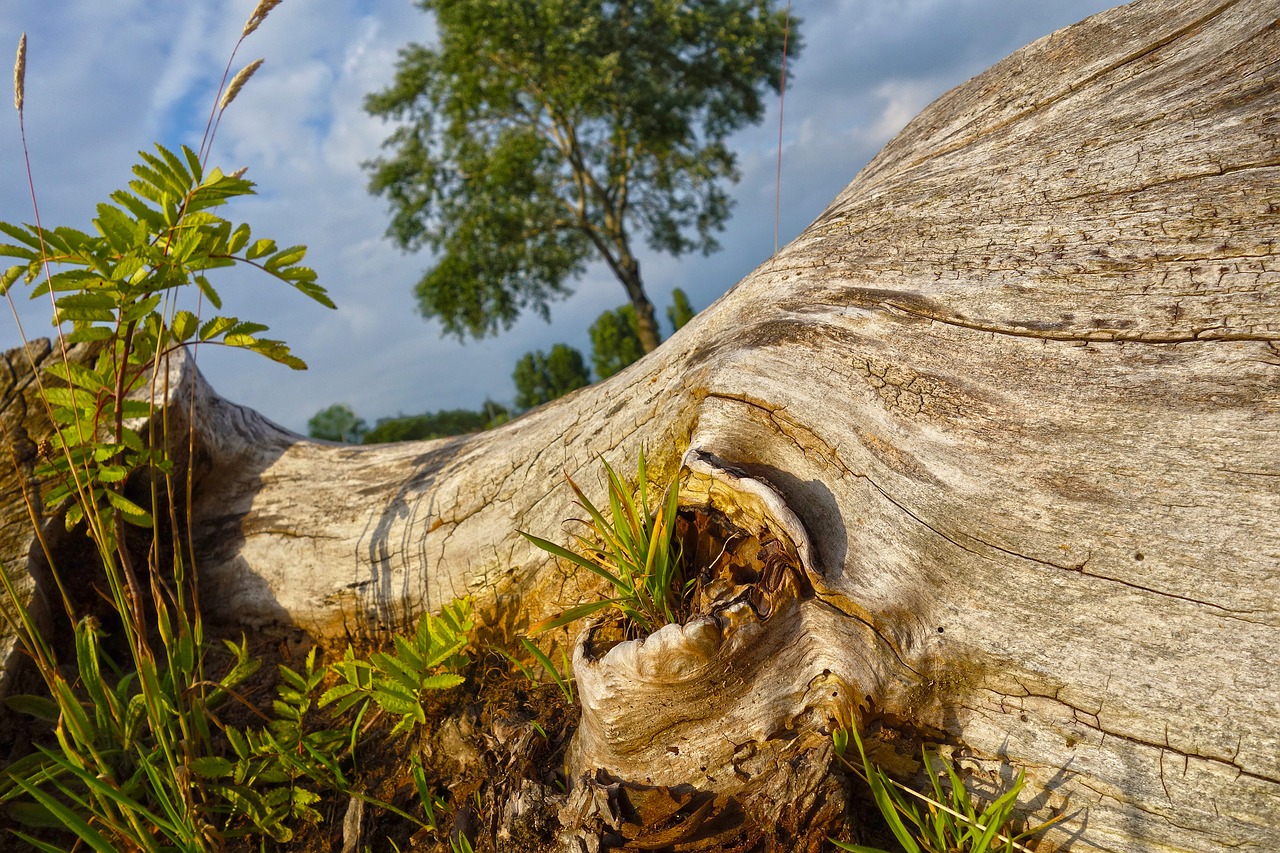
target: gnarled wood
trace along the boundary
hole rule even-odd
[[[762,615],[735,605],[648,640],[684,664],[647,669],[639,649],[576,656],[588,718],[574,752],[578,772],[600,767],[631,784],[684,782],[717,794],[766,785],[788,750],[820,750],[830,718],[860,708],[937,733],[963,748],[980,788],[1027,769],[1029,807],[1045,814],[1069,801],[1070,816],[1049,837],[1075,851],[1280,849],[1280,695],[1272,663],[1280,643],[1280,262],[1280,26],[1272,3],[1147,0],[1100,15],[1030,45],[930,106],[864,170],[807,231],[638,365],[485,435],[359,449],[305,441],[214,395],[185,364],[174,369],[198,390],[195,514],[205,607],[245,624],[287,620],[325,637],[401,622],[461,594],[537,616],[592,592],[515,534],[552,532],[573,512],[563,470],[598,496],[597,455],[628,468],[642,444],[659,468],[719,482],[727,494],[772,494],[803,528],[790,581]],[[645,719],[646,746],[633,749],[609,715]],[[690,688],[655,691],[645,672]]]

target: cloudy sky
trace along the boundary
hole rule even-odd
[[[362,163],[376,157],[391,128],[363,113],[363,97],[389,83],[400,46],[433,40],[432,20],[409,0],[285,0],[241,48],[235,66],[263,56],[266,62],[223,118],[211,161],[229,171],[246,165],[260,195],[223,208],[229,219],[250,222],[256,235],[310,246],[309,259],[339,308],[330,312],[265,276],[233,270],[217,280],[226,313],[269,324],[311,367],[301,374],[247,353],[210,349],[200,353],[200,365],[222,396],[252,406],[287,427],[304,433],[311,415],[334,402],[348,402],[365,420],[514,399],[511,370],[522,353],[563,341],[589,352],[586,328],[599,313],[626,301],[620,285],[601,267],[593,267],[570,299],[554,306],[551,325],[531,316],[496,338],[460,343],[417,315],[412,289],[431,257],[404,254],[383,237],[388,219],[384,200],[368,195]],[[88,228],[96,204],[127,182],[137,151],[153,144],[198,146],[226,60],[257,0],[6,0],[0,7],[0,43],[15,51],[21,32],[28,33],[25,120],[35,188],[44,224]],[[899,129],[929,102],[1025,44],[1114,4],[1105,0],[793,0],[805,45],[785,97],[780,229],[783,243],[800,232]],[[778,110],[775,103],[762,124],[733,138],[742,174],[721,252],[708,257],[641,255],[642,273],[661,317],[673,287],[683,287],[696,308],[705,307],[773,252]],[[0,130],[0,220],[33,222],[16,112],[6,109]],[[28,337],[49,333],[43,304],[21,309]],[[0,348],[21,343],[7,309],[0,318]]]

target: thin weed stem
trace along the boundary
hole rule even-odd
[[[775,241],[774,254],[779,250],[780,220],[780,199],[783,137],[783,124],[785,101],[785,87],[787,76],[787,63],[791,2],[788,0],[785,16],[781,74],[779,89],[779,109],[777,155],[777,168],[775,190]]]
[[[50,302],[55,320],[59,317],[52,277],[48,247],[43,226],[25,129],[25,81],[27,45],[26,33],[22,34],[14,70],[15,105],[19,122],[20,139],[24,160],[24,165],[35,224],[35,230],[39,240],[41,266],[49,292]],[[51,423],[55,421],[51,404],[39,369],[29,347],[25,347],[26,355],[41,402]],[[68,469],[72,475],[77,491],[83,500],[89,493],[87,482],[90,475],[87,469],[83,472],[86,479],[81,479],[81,472],[74,464],[70,450],[63,440],[61,449],[70,464]],[[70,364],[69,349],[61,322],[55,322],[59,355],[65,368]],[[28,340],[12,297],[12,287],[5,289],[5,295],[21,339],[26,344]],[[76,407],[75,412],[77,441],[83,444],[85,440],[85,426]],[[95,540],[104,532],[99,528],[94,531]]]

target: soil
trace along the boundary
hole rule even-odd
[[[279,844],[255,835],[225,841],[224,849],[232,853],[273,850],[312,853],[403,851],[454,853],[451,841],[464,851],[462,837],[476,853],[536,853],[574,849],[562,840],[561,810],[567,800],[564,755],[577,724],[580,709],[551,681],[533,682],[493,646],[482,646],[473,656],[464,685],[431,696],[426,731],[415,737],[390,735],[391,719],[374,719],[346,768],[359,791],[418,819],[412,820],[372,803],[358,804],[347,796],[329,792],[315,807],[323,819],[316,823],[294,822],[294,838]],[[805,828],[783,818],[766,826],[743,815],[735,805],[692,790],[644,789],[602,775],[590,782],[594,792],[609,797],[622,818],[621,832],[604,830],[593,842],[581,841],[583,851],[632,850],[719,853],[746,853],[799,850],[834,850],[827,836],[897,850],[869,799],[844,797],[839,825],[819,827],[805,838]],[[310,644],[301,634],[258,634],[250,640],[250,649],[263,665],[238,691],[245,704],[234,703],[220,712],[223,723],[237,727],[262,724],[254,708],[268,708],[275,695],[279,663],[300,671]],[[5,751],[10,761],[28,751],[35,741],[57,748],[49,730],[11,716],[4,727]],[[444,802],[434,828],[422,826],[425,816],[407,757],[415,752],[420,756],[431,791]],[[217,642],[210,647],[209,672],[221,672],[228,661]],[[29,850],[29,846],[0,833],[0,850]],[[55,845],[70,844],[70,836],[50,831],[38,836]],[[844,792],[854,787],[845,779],[831,789]],[[320,716],[315,725],[337,727]]]
[[[273,849],[292,851],[393,850],[451,853],[449,836],[466,835],[477,853],[499,849],[532,851],[553,848],[558,823],[533,816],[518,823],[518,844],[497,846],[501,806],[528,781],[536,783],[540,790],[563,791],[565,781],[559,769],[579,712],[554,683],[534,684],[494,649],[476,654],[464,685],[431,696],[427,714],[432,723],[419,737],[391,736],[392,719],[379,718],[361,740],[356,755],[355,785],[370,797],[424,820],[425,815],[407,757],[414,752],[419,754],[431,792],[445,801],[434,830],[369,803],[355,807],[350,797],[330,795],[317,808],[325,818],[321,823],[300,825],[292,840]],[[260,850],[260,839],[256,838],[227,850]],[[297,648],[290,657],[306,656]],[[360,811],[359,821],[347,815]]]
[[[284,850],[311,853],[338,851],[422,851],[426,853],[454,853],[451,840],[461,848],[463,836],[475,853],[540,853],[570,849],[562,838],[561,810],[567,798],[564,757],[578,721],[579,709],[553,681],[533,682],[493,646],[474,653],[465,684],[432,696],[428,729],[416,739],[389,736],[391,721],[382,718],[364,737],[357,753],[357,785],[369,795],[421,819],[424,815],[407,758],[414,750],[420,756],[431,791],[446,802],[433,830],[372,804],[364,804],[359,822],[348,816],[354,809],[350,798],[331,794],[318,806],[323,822],[296,826],[292,841],[263,847],[260,836],[226,847],[230,851]],[[584,844],[579,850],[727,853],[769,853],[796,850],[835,850],[826,837],[898,850],[868,796],[847,797],[840,824],[808,838],[775,824],[763,827],[746,819],[731,806],[693,792],[645,790],[605,778],[601,790],[613,790],[624,818],[622,833],[603,833],[597,847]],[[297,638],[279,640],[257,650],[264,664],[250,690],[259,702],[275,692],[270,675],[277,662],[300,668],[307,646]],[[857,789],[846,779],[837,788]]]
[[[347,755],[341,769],[365,801],[330,791],[314,806],[322,820],[292,823],[293,837],[285,842],[264,841],[261,835],[227,838],[222,848],[233,853],[274,850],[355,853],[390,851],[505,853],[630,850],[720,853],[762,853],[833,850],[828,837],[897,850],[868,796],[848,794],[862,789],[833,763],[815,803],[800,808],[788,803],[768,803],[771,813],[691,788],[654,788],[635,785],[600,772],[594,778],[570,781],[564,775],[565,754],[578,722],[579,708],[549,677],[535,682],[499,649],[513,646],[508,637],[476,638],[463,685],[429,695],[428,725],[413,735],[391,735],[393,720],[371,713],[353,756]],[[718,519],[698,518],[677,528],[688,553],[714,569],[699,577],[686,604],[696,610],[701,592],[716,574],[759,585],[764,609],[775,570],[769,543],[725,534]],[[262,663],[256,674],[237,688],[238,699],[217,711],[223,725],[259,727],[276,694],[279,665],[301,671],[312,642],[299,632],[258,632],[248,638],[250,654]],[[0,755],[11,761],[29,751],[34,741],[56,746],[49,731],[9,715],[0,728]],[[443,804],[429,825],[408,759],[418,755],[431,793]],[[213,678],[226,670],[231,660],[218,636],[209,637],[206,668]],[[307,718],[318,729],[343,729],[343,721],[327,720],[322,709]],[[571,826],[589,799],[597,817]],[[41,836],[56,845],[70,842],[70,835],[52,833]],[[6,846],[12,836],[0,832],[0,849],[25,849]],[[541,676],[539,664],[529,661],[527,670]],[[0,812],[0,830],[8,819]]]

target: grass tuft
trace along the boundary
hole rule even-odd
[[[834,750],[842,762],[869,786],[876,805],[897,842],[906,853],[1033,853],[1022,842],[1039,834],[1065,817],[1066,813],[1019,833],[1014,827],[1016,799],[1024,784],[1024,776],[1021,772],[1010,788],[980,810],[969,794],[959,774],[948,764],[944,764],[946,785],[931,763],[927,752],[921,753],[931,786],[931,793],[922,794],[889,778],[884,771],[869,760],[856,725],[833,731]],[[830,839],[837,848],[852,853],[888,853],[882,849]],[[855,762],[846,758],[846,751],[851,738],[859,753]]]
[[[644,452],[639,453],[636,494],[607,462],[603,462],[608,482],[608,514],[595,506],[573,479],[566,477],[580,505],[590,517],[582,521],[590,535],[576,535],[577,552],[520,530],[521,535],[540,548],[604,579],[613,587],[613,597],[571,607],[532,626],[529,633],[534,634],[560,627],[604,610],[615,609],[635,628],[646,635],[675,620],[686,588],[679,543],[673,540],[678,507],[678,480],[672,480],[657,503],[650,504]]]

